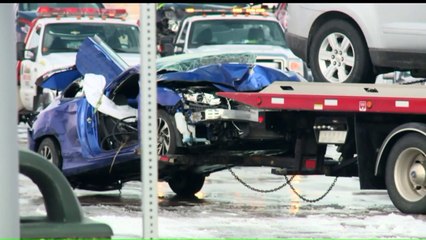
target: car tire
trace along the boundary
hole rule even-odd
[[[200,191],[203,185],[205,180],[205,176],[200,174],[198,174],[188,170],[189,171],[180,171],[174,174],[171,179],[168,180],[168,183],[173,192],[177,194],[176,195],[184,197],[190,197]]]
[[[176,153],[177,144],[176,143],[176,128],[174,123],[174,119],[167,112],[162,109],[159,109],[157,113],[157,126],[158,132],[157,130],[158,135],[157,144],[157,151],[158,155],[160,155],[171,154]]]
[[[423,135],[415,133],[410,133],[400,138],[393,146],[389,154],[386,165],[385,178],[388,194],[395,207],[399,209],[401,212],[409,214],[426,214],[426,192],[423,187],[426,176],[424,174],[426,166],[426,137]]]
[[[48,137],[44,139],[43,139],[38,148],[37,152],[41,155],[60,169],[62,169],[62,159],[61,152],[59,146],[59,144],[53,139],[49,137]]]
[[[361,33],[351,24],[344,20],[338,19],[333,19],[323,24],[314,34],[310,42],[309,57],[309,61],[313,77],[315,82],[344,83],[375,83],[375,78],[373,72],[373,68],[366,43]]]

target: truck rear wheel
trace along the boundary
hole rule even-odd
[[[409,214],[422,214],[426,213],[426,137],[423,135],[415,133],[410,133],[398,140],[392,148],[387,161],[386,168],[386,174],[385,179],[388,192],[390,198],[393,203],[401,212]]]
[[[203,185],[205,180],[205,176],[200,174],[195,173],[191,171],[178,171],[168,182],[168,183],[171,189],[179,196],[188,197],[192,196],[199,191],[200,191]]]

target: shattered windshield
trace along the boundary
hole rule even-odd
[[[190,48],[196,48],[205,45],[232,44],[247,44],[270,45],[275,45],[287,48],[283,30],[282,29],[278,22],[265,20],[252,20],[228,19],[220,20],[214,19],[216,20],[210,20],[196,21],[192,23],[188,46]]]
[[[161,58],[157,60],[157,71],[165,70],[170,71],[188,71],[199,67],[208,65],[212,64],[229,63],[241,63],[254,64],[256,61],[256,55],[249,53],[234,53],[218,52],[216,53],[199,53],[183,54]]]
[[[77,52],[83,40],[87,37],[97,35],[109,45],[112,49],[118,53],[139,53],[139,32],[138,27],[134,25],[120,24],[90,23],[85,22],[83,23],[58,23],[46,25],[43,40],[42,54],[45,55],[50,53],[65,52]]]

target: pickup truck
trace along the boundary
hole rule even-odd
[[[174,45],[173,54],[188,53],[213,52],[242,52],[256,54],[257,58],[255,63],[283,70],[291,70],[297,72],[306,79],[310,80],[309,70],[304,62],[294,54],[288,47],[285,38],[285,31],[275,16],[264,9],[236,8],[231,11],[219,10],[216,12],[212,10],[204,12],[206,10],[188,9],[186,10],[193,13],[182,21],[173,44]]]
[[[24,42],[17,42],[17,52],[18,62],[17,66],[18,76],[18,112],[20,120],[25,121],[25,114],[37,112],[47,106],[58,93],[50,90],[44,90],[36,86],[36,80],[52,70],[74,65],[76,54],[81,43],[86,37],[97,35],[100,37],[130,65],[136,65],[139,61],[139,29],[136,21],[124,19],[127,13],[124,9],[105,9],[101,10],[94,8],[54,8],[45,6],[38,8],[38,17],[33,22]]]

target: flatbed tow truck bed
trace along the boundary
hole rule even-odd
[[[426,114],[426,87],[421,85],[361,84],[339,84],[319,83],[315,82],[309,83],[275,82],[258,93],[239,93],[223,92],[218,95],[230,98],[257,108],[270,109],[320,111],[347,112],[366,112],[389,113]]]
[[[323,174],[329,176],[359,176],[361,189],[387,189],[390,198],[396,207],[404,213],[426,214],[426,87],[421,85],[353,84],[344,84],[285,82],[274,82],[262,91],[249,93],[221,92],[218,95],[250,106],[260,111],[264,111],[266,120],[273,119],[271,128],[287,135],[289,145],[294,149],[286,155],[287,161],[293,162],[291,170],[281,165],[283,171],[278,172],[289,174]],[[341,155],[337,161],[329,161],[325,157],[326,149],[329,144],[336,145]]]

